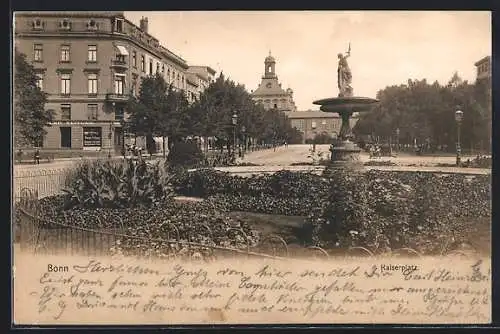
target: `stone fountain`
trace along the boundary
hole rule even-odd
[[[363,165],[360,159],[360,155],[361,149],[352,141],[353,137],[350,121],[351,117],[354,113],[359,113],[371,110],[379,101],[373,98],[353,96],[353,90],[351,86],[352,75],[346,59],[350,56],[350,44],[348,51],[344,54],[338,53],[339,60],[337,73],[339,93],[337,97],[321,99],[313,102],[313,104],[320,105],[320,110],[324,112],[333,112],[338,113],[342,120],[342,124],[337,142],[331,145],[331,162],[330,167],[339,168],[362,169]]]

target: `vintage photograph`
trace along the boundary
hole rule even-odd
[[[486,11],[182,11],[120,12],[20,11],[13,14],[12,59],[12,201],[13,325],[250,324],[485,324],[491,323],[491,180],[492,163],[491,13]]]

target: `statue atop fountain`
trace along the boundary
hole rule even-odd
[[[338,138],[337,143],[330,148],[331,153],[331,167],[340,168],[351,167],[357,169],[362,167],[359,157],[360,150],[358,146],[350,140],[353,136],[350,124],[350,119],[354,112],[358,113],[371,110],[378,100],[365,97],[357,97],[353,96],[353,90],[351,86],[352,80],[352,74],[349,66],[347,60],[351,52],[350,43],[348,50],[345,54],[338,53],[338,64],[337,75],[339,92],[337,97],[318,100],[312,103],[320,106],[320,110],[324,112],[337,112],[342,119],[342,123]]]
[[[352,78],[352,74],[348,64],[347,59],[350,55],[351,48],[349,43],[349,48],[345,55],[341,53],[338,54],[338,62],[337,77],[339,92],[338,97],[352,97],[353,93],[353,90],[351,86]]]

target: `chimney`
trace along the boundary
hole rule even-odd
[[[142,17],[140,21],[140,29],[146,33],[148,33],[148,18],[146,17]]]

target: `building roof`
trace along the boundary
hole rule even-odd
[[[208,73],[209,74],[215,74],[215,71],[209,67],[207,66],[188,66],[190,67],[186,70],[190,73],[192,73],[196,75],[205,81],[209,81]]]
[[[250,95],[255,96],[266,96],[285,95],[289,95],[289,93],[280,87],[280,86],[277,82],[277,77],[275,80],[269,81],[262,81],[258,88]],[[266,87],[267,82],[272,82],[272,86],[270,88]]]
[[[480,60],[475,63],[475,64],[473,65],[478,66],[486,62],[489,62],[491,57],[490,56],[486,56],[484,57]]]
[[[198,80],[196,78],[196,74],[187,72],[189,73],[186,74],[186,81],[190,84],[197,87],[199,86]]]
[[[181,57],[177,55],[160,44],[159,40],[147,32],[142,30],[140,26],[138,26],[129,20],[125,18],[123,11],[23,11],[14,13],[16,16],[35,17],[56,17],[69,18],[76,17],[95,18],[102,17],[109,18],[118,17],[123,19],[126,23],[131,25],[133,28],[128,37],[138,42],[142,42],[150,51],[160,53],[155,56],[161,55],[169,59],[179,65],[184,69],[188,68],[187,62]],[[154,41],[151,46],[148,41]]]
[[[216,71],[210,67],[208,66],[192,65],[190,65],[190,68],[196,69],[200,69],[208,72],[209,74],[214,75],[215,75]]]
[[[38,16],[42,17],[46,16],[57,17],[124,17],[124,11],[20,11],[15,13],[16,16]]]
[[[286,112],[286,115],[291,119],[301,119],[320,118],[340,118],[340,116],[336,113],[332,113],[324,112],[317,110],[309,110],[307,111],[298,111]],[[357,114],[353,114],[352,118],[357,118]]]

